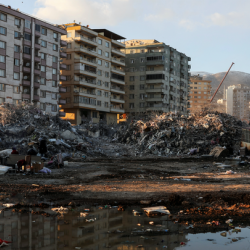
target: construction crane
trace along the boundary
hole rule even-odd
[[[228,74],[234,64],[235,63],[232,63],[229,69],[226,73],[224,77],[216,90],[210,101],[211,104],[216,94],[220,88],[221,86]]]

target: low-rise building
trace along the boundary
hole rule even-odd
[[[62,37],[68,44],[66,50],[67,56],[63,61],[66,66],[62,70],[62,74],[66,76],[66,81],[63,82],[63,86],[66,89],[62,96],[64,103],[62,103],[62,108],[66,114],[65,119],[67,119],[73,124],[80,124],[84,118],[96,123],[103,119],[108,123],[117,123],[117,116],[124,114],[124,98],[125,92],[124,88],[125,82],[124,80],[125,76],[125,54],[120,50],[125,48],[125,44],[118,41],[126,38],[105,29],[91,29],[87,26],[75,23],[70,24],[66,24],[67,34]]]
[[[126,46],[125,52],[126,54],[126,74],[125,79],[126,83],[125,110],[127,114],[142,114],[152,112],[177,112],[186,113],[188,104],[187,95],[188,97],[188,86],[190,74],[189,71],[191,67],[188,63],[191,59],[191,58],[162,42],[155,40],[149,40],[134,39],[125,42]]]
[[[66,30],[60,27],[41,20],[35,17],[25,14],[18,9],[13,9],[9,6],[0,5],[0,94],[0,103],[6,102],[12,104],[17,104],[23,101],[29,102],[33,102],[44,111],[54,114],[58,114],[59,108],[58,104],[60,100],[59,91],[60,93],[60,81],[63,80],[63,76],[60,76],[60,58],[66,57],[66,54],[61,52],[61,46],[67,46],[66,42],[61,40],[61,35],[66,35]]]
[[[211,95],[211,81],[205,80],[200,76],[198,75],[193,75],[195,76],[191,76],[190,81],[190,85],[189,83],[190,88],[189,97],[190,106],[189,110],[191,113],[199,110],[205,107],[209,104]]]

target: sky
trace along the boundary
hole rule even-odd
[[[155,39],[165,43],[191,57],[191,71],[203,71],[211,73],[223,72],[228,70],[232,62],[234,62],[233,71],[239,71],[250,73],[250,48],[249,44],[250,38],[250,0],[1,0],[2,4],[9,5],[13,8],[18,8],[23,12],[36,16],[44,20],[57,24],[67,23],[75,21],[84,25],[88,25],[92,28],[103,28],[108,29],[124,37],[128,40],[133,39]]]

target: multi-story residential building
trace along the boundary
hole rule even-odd
[[[191,66],[187,63],[192,59],[184,54],[169,46],[164,43],[153,40],[130,40],[125,42],[126,46],[125,52],[126,54],[126,80],[125,112],[131,114],[146,113],[153,111],[160,112],[179,111],[177,112],[187,113],[187,108],[188,84],[190,75],[189,70]]]
[[[250,88],[247,86],[240,84],[236,84],[238,85],[233,85],[228,87],[226,91],[226,113],[230,114],[230,115],[234,116],[243,121],[249,122],[250,116]]]
[[[125,54],[120,50],[125,48],[125,44],[118,41],[126,38],[105,29],[91,29],[75,22],[70,24],[66,24],[67,34],[62,37],[68,44],[66,51],[67,57],[62,61],[66,64],[66,68],[62,70],[62,74],[66,76],[66,80],[63,84],[67,91],[62,95],[66,103],[61,107],[66,114],[65,119],[69,119],[72,124],[80,124],[84,118],[88,119],[95,123],[100,120],[104,120],[108,123],[117,122],[117,115],[124,113],[124,98],[125,92],[124,87],[125,83],[124,79],[125,75]]]
[[[61,46],[67,46],[66,42],[61,40],[61,35],[67,34],[66,30],[60,27],[23,13],[17,9],[13,9],[9,6],[0,5],[0,103],[4,102],[12,104],[17,104],[22,101],[33,102],[37,104],[41,109],[54,115],[58,113],[59,91],[60,91],[59,82],[64,79],[60,74],[60,58],[66,57],[66,54],[60,51]]]
[[[189,98],[190,106],[189,110],[190,112],[194,112],[199,110],[205,107],[209,104],[210,100],[211,92],[211,83],[212,81],[205,80],[204,81],[202,77],[198,75],[193,75],[195,76],[191,76],[190,81],[190,87]]]

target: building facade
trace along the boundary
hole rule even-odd
[[[125,79],[126,83],[125,108],[126,113],[131,114],[146,113],[154,111],[159,112],[170,112],[168,111],[186,113],[188,104],[187,95],[188,97],[188,86],[190,74],[189,71],[191,67],[188,63],[192,59],[184,54],[179,52],[175,49],[163,43],[153,40],[130,40],[125,42],[126,46],[125,50],[126,56],[126,75]]]
[[[61,46],[67,46],[66,42],[61,40],[61,35],[65,35],[66,31],[58,26],[45,22],[21,12],[17,9],[13,9],[9,6],[0,5],[0,103],[4,102],[12,104],[17,104],[23,101],[34,103],[44,111],[51,113],[54,115],[58,113],[59,109],[60,95],[60,81],[63,80],[63,76],[60,76],[60,58],[66,57],[66,53],[61,53]]]
[[[62,108],[66,114],[65,119],[67,119],[73,124],[80,124],[84,118],[96,123],[103,119],[108,123],[116,123],[119,115],[124,113],[124,98],[125,92],[124,88],[125,82],[125,54],[120,50],[125,48],[124,44],[118,41],[124,38],[110,31],[103,29],[91,29],[76,23],[71,24],[66,24],[67,34],[62,37],[68,44],[66,51],[67,57],[62,61],[66,64],[66,68],[62,70],[62,74],[66,76],[66,80],[62,85],[66,88],[66,92],[62,94],[65,103]]]
[[[250,116],[250,88],[246,86],[239,84],[235,85],[233,85],[228,87],[226,91],[226,113],[230,114],[230,115],[234,116],[243,121],[249,122]]]
[[[191,113],[199,110],[205,107],[209,104],[211,95],[211,81],[206,80],[202,80],[204,79],[200,76],[198,75],[196,76],[191,76],[190,81],[190,87],[189,98],[190,106],[189,110]]]

